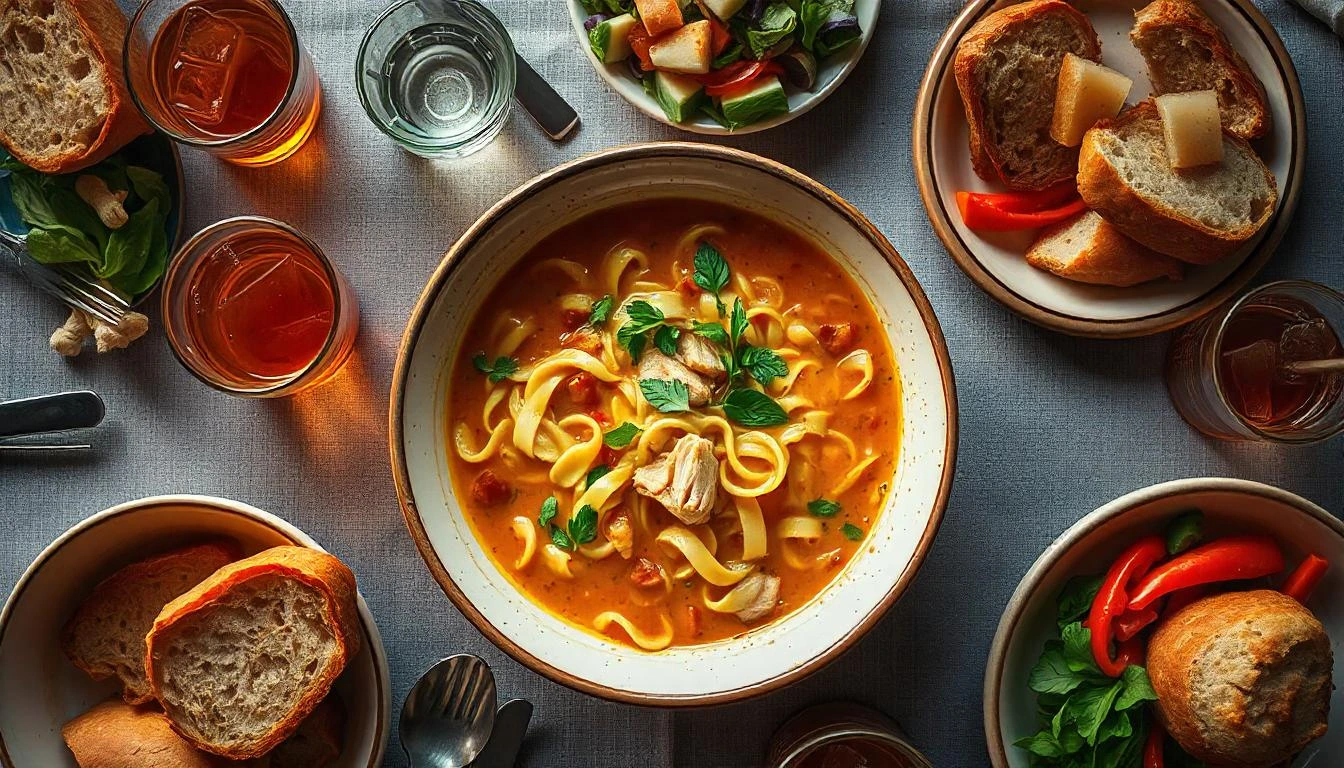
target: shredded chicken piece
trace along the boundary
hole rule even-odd
[[[657,349],[649,349],[644,352],[639,365],[639,379],[653,379],[683,382],[687,386],[689,394],[689,405],[694,406],[703,406],[711,400],[713,392],[710,381],[690,368],[679,359],[667,356]]]
[[[778,576],[762,573],[758,571],[748,576],[735,588],[747,590],[755,590],[756,594],[746,608],[736,612],[739,619],[745,623],[750,623],[766,617],[773,613],[777,605],[781,580]]]
[[[820,344],[829,354],[837,356],[846,352],[854,345],[857,335],[857,331],[852,323],[844,322],[835,324],[828,323],[820,326],[817,336]]]
[[[633,553],[634,531],[628,515],[623,512],[612,515],[606,525],[606,538],[614,547],[623,559],[630,559]]]
[[[635,471],[633,480],[636,491],[661,503],[669,512],[688,525],[697,525],[708,521],[717,500],[719,461],[714,455],[712,442],[697,435],[688,434],[681,437],[671,451],[661,455],[653,462]]]
[[[691,332],[682,332],[678,340],[676,357],[688,368],[716,382],[726,377],[726,370],[717,347],[710,341]]]

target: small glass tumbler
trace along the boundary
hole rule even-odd
[[[507,31],[490,11],[474,0],[400,0],[386,9],[369,27],[358,50],[356,80],[360,101],[376,126],[408,151],[427,158],[460,158],[481,150],[497,137],[510,113],[517,74],[515,52]]]
[[[849,702],[831,702],[806,708],[792,717],[779,728],[771,739],[766,764],[768,768],[802,768],[806,766],[857,765],[870,765],[888,768],[932,768],[932,764],[909,743],[899,725],[886,715],[860,704]]]
[[[1166,365],[1166,380],[1171,400],[1182,417],[1197,430],[1217,439],[1302,444],[1318,442],[1344,431],[1344,372],[1337,367],[1344,356],[1344,295],[1324,285],[1296,280],[1266,284],[1229,303],[1183,330],[1170,344]]]
[[[256,398],[288,396],[327,381],[342,367],[352,353],[358,327],[358,305],[351,287],[317,245],[293,227],[269,218],[246,216],[219,221],[196,234],[170,259],[161,295],[163,321],[170,346],[181,363],[202,382],[231,395]]]
[[[179,143],[198,148],[238,165],[262,166],[280,162],[295,153],[312,134],[321,110],[321,89],[316,71],[285,10],[274,0],[145,0],[131,18],[123,53],[126,78],[133,101],[149,122]]]

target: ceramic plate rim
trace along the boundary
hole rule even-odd
[[[959,429],[957,395],[951,360],[940,324],[922,287],[896,249],[864,215],[822,184],[777,162],[733,148],[689,142],[648,142],[603,150],[550,169],[516,188],[474,222],[448,251],[427,282],[410,315],[399,348],[389,405],[389,439],[393,477],[406,525],[426,566],[455,607],[489,640],[523,666],[555,682],[586,694],[622,703],[673,708],[702,706],[740,701],[782,688],[824,667],[845,652],[883,618],[912,583],[929,554],[945,514],[955,474]],[[493,624],[467,599],[448,573],[428,537],[414,497],[405,450],[402,414],[412,354],[435,301],[463,254],[500,218],[558,181],[626,160],[685,159],[725,162],[763,172],[791,184],[835,211],[870,241],[896,275],[917,310],[934,353],[946,405],[947,426],[943,449],[945,458],[934,504],[908,565],[867,615],[824,653],[775,676],[747,686],[704,694],[660,695],[620,689],[585,680],[534,657]]]
[[[41,550],[23,572],[9,593],[0,612],[0,643],[1,645],[12,614],[28,585],[51,558],[71,540],[106,520],[141,509],[167,505],[204,506],[250,519],[276,531],[296,544],[323,552],[327,551],[298,527],[273,514],[249,504],[221,497],[195,494],[164,494],[126,501],[92,514],[74,523]],[[374,735],[374,750],[368,757],[368,768],[377,768],[382,764],[390,732],[391,682],[388,660],[377,625],[362,595],[357,592],[358,608],[362,629],[374,663],[374,670],[377,678],[379,719]],[[4,734],[0,730],[0,765],[10,768],[16,767],[6,748]]]
[[[586,16],[579,0],[568,0],[567,4],[573,28],[579,39],[579,44],[588,61],[607,87],[645,115],[665,125],[701,135],[724,136],[742,136],[767,130],[785,124],[810,111],[824,101],[846,80],[866,51],[877,30],[877,24],[883,0],[856,0],[856,16],[859,2],[871,8],[871,22],[856,46],[847,51],[841,68],[826,84],[795,106],[791,106],[789,112],[774,118],[731,130],[703,118],[697,118],[694,122],[680,123],[671,121],[654,100],[632,82],[625,82],[621,73],[613,73],[608,64],[599,61],[593,53],[583,24]]]
[[[914,113],[912,156],[921,201],[937,236],[962,272],[987,294],[1020,316],[1035,324],[1070,335],[1097,338],[1131,338],[1165,332],[1197,319],[1237,294],[1264,267],[1287,232],[1301,196],[1307,150],[1306,108],[1297,70],[1276,29],[1251,0],[1205,0],[1224,3],[1243,14],[1264,42],[1284,82],[1291,123],[1286,129],[1293,155],[1289,164],[1288,183],[1277,211],[1263,230],[1263,237],[1227,277],[1200,296],[1193,297],[1178,307],[1138,317],[1110,320],[1085,318],[1050,309],[1029,300],[989,272],[955,230],[934,180],[932,141],[935,101],[943,85],[956,45],[974,23],[993,8],[1015,4],[993,0],[970,0],[939,38],[920,83]]]
[[[1002,613],[993,638],[985,670],[982,697],[982,720],[988,754],[994,768],[1008,768],[1009,764],[999,716],[1002,680],[1006,671],[1007,651],[1032,595],[1040,583],[1066,553],[1101,527],[1131,510],[1165,498],[1196,492],[1204,493],[1219,492],[1262,497],[1296,509],[1332,529],[1340,538],[1344,538],[1344,522],[1310,500],[1289,491],[1257,481],[1224,477],[1192,477],[1163,482],[1134,490],[1100,506],[1071,525],[1048,545],[1030,566],[1014,590]]]

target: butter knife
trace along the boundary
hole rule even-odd
[[[514,768],[533,713],[533,705],[528,701],[521,699],[513,699],[501,706],[496,716],[494,728],[486,745],[475,761],[471,764],[472,768]]]
[[[100,424],[105,414],[105,404],[98,395],[91,391],[76,391],[0,402],[0,438],[32,435],[94,427]]]
[[[516,64],[517,76],[514,97],[549,137],[556,142],[566,138],[579,123],[579,117],[575,110],[520,56],[516,56]]]

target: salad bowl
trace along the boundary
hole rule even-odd
[[[1036,696],[1027,683],[1047,641],[1056,635],[1057,605],[1072,577],[1103,573],[1119,554],[1144,535],[1172,530],[1171,522],[1193,509],[1201,512],[1203,530],[1211,540],[1230,534],[1262,534],[1276,540],[1290,569],[1310,553],[1326,560],[1328,569],[1307,603],[1337,647],[1344,628],[1344,523],[1314,503],[1289,492],[1253,481],[1224,478],[1193,478],[1162,483],[1131,492],[1086,515],[1051,543],[1026,573],[1005,608],[992,644],[984,679],[983,718],[990,761],[995,768],[1026,768],[1030,754],[1013,743],[1038,732]],[[1293,765],[1338,765],[1344,762],[1344,695],[1337,690],[1331,696],[1329,732],[1307,748]],[[1344,656],[1336,653],[1333,676],[1336,681],[1344,679]]]
[[[596,17],[605,17],[633,4],[633,0],[567,0],[571,20],[580,45],[597,73],[610,88],[648,117],[670,126],[703,135],[742,135],[766,130],[785,124],[816,107],[838,88],[854,69],[875,33],[882,2],[878,0],[853,0],[852,13],[862,33],[857,40],[816,63],[813,81],[810,88],[786,87],[788,112],[744,125],[730,127],[702,112],[696,112],[681,120],[674,120],[660,103],[657,86],[651,82],[647,85],[636,77],[629,61],[604,62],[594,51],[587,22]],[[738,14],[746,14],[752,5],[765,6],[769,3],[750,0],[744,4],[731,0],[726,5],[742,7]],[[690,2],[680,2],[681,6],[691,6]]]

